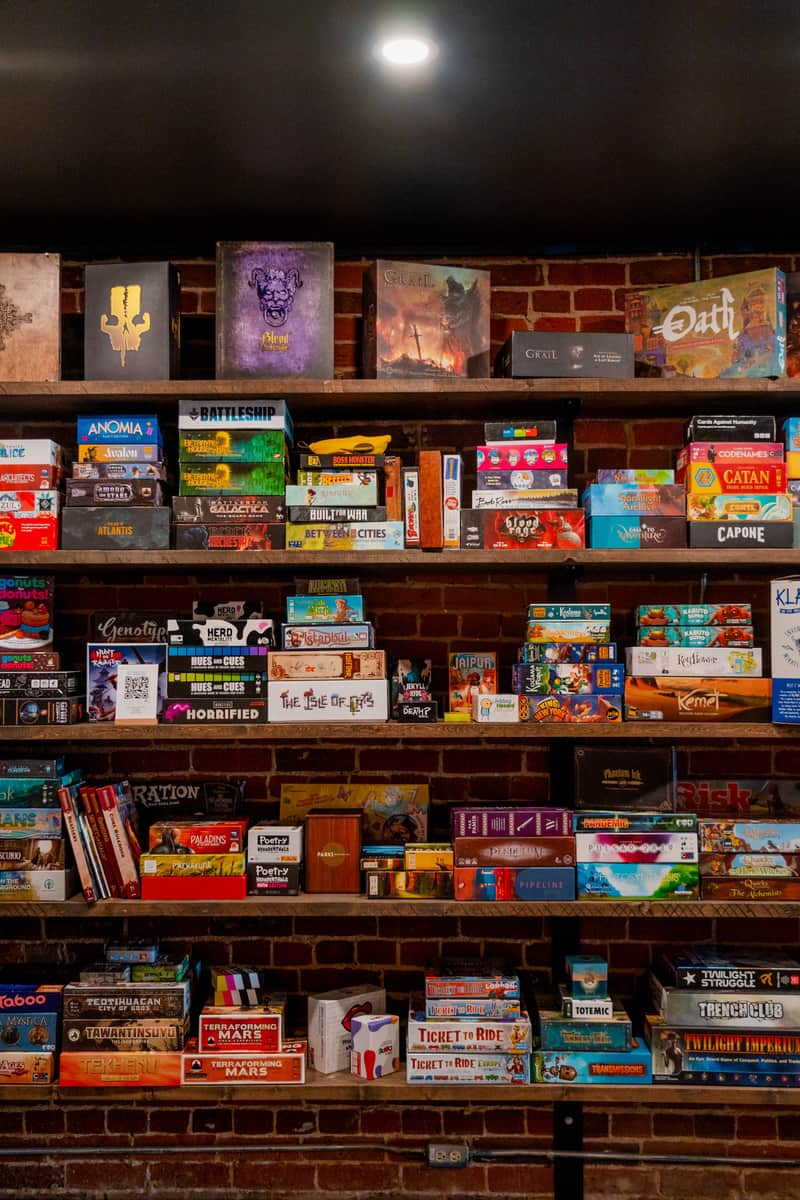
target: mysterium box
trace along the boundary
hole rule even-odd
[[[60,256],[56,254],[34,254],[10,253],[0,255],[0,381],[57,381],[60,377]]]
[[[176,378],[179,372],[180,327],[180,277],[176,267],[167,262],[86,265],[85,277],[84,378],[89,379],[116,380],[162,380]]]
[[[217,243],[216,378],[333,378],[333,244],[326,242],[304,243],[224,242]]]

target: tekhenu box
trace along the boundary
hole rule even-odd
[[[0,381],[55,381],[60,378],[61,324],[60,301],[60,256],[56,254],[35,254],[9,253],[0,255]]]
[[[634,378],[634,340],[632,334],[553,332],[535,332],[524,330],[512,332],[495,359],[494,375],[517,378],[534,377],[599,378]]]
[[[180,318],[180,278],[178,270],[169,262],[86,265],[85,274],[84,378],[105,380],[144,379],[156,380],[176,378],[179,372]]]
[[[328,242],[285,243],[267,242],[221,242],[217,244],[217,307],[216,378],[285,378],[298,377],[324,379],[333,378],[333,244]]]

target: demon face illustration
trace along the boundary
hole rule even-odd
[[[255,287],[265,324],[274,328],[280,328],[285,324],[292,309],[297,290],[303,286],[299,271],[295,268],[288,269],[269,267],[253,269],[248,282],[250,287]]]

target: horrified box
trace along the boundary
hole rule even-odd
[[[60,379],[60,256],[55,254],[0,254],[0,381],[54,381]]]
[[[512,332],[495,359],[494,375],[517,378],[535,377],[632,378],[634,374],[634,340],[632,334],[596,333],[535,332],[525,330]]]
[[[363,372],[366,377],[449,378],[469,375],[488,378],[490,339],[490,272],[471,268],[378,260],[364,275],[364,317]]]
[[[218,242],[217,246],[217,313],[216,378],[276,378],[299,377],[325,379],[333,377],[333,243]]]
[[[786,286],[784,273],[776,268],[661,288],[633,290],[625,295],[626,330],[633,335],[637,373],[667,377],[720,378],[743,376],[778,376],[784,374],[786,338]]]
[[[121,379],[168,379],[177,377],[179,369],[180,299],[180,277],[176,268],[167,262],[86,265],[85,277],[84,378],[89,379],[116,380]]]

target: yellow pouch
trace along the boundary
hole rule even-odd
[[[331,438],[309,444],[309,449],[316,454],[348,453],[363,454],[371,453],[378,454],[384,453],[391,440],[391,435],[384,435],[372,437],[364,435],[347,438]]]

